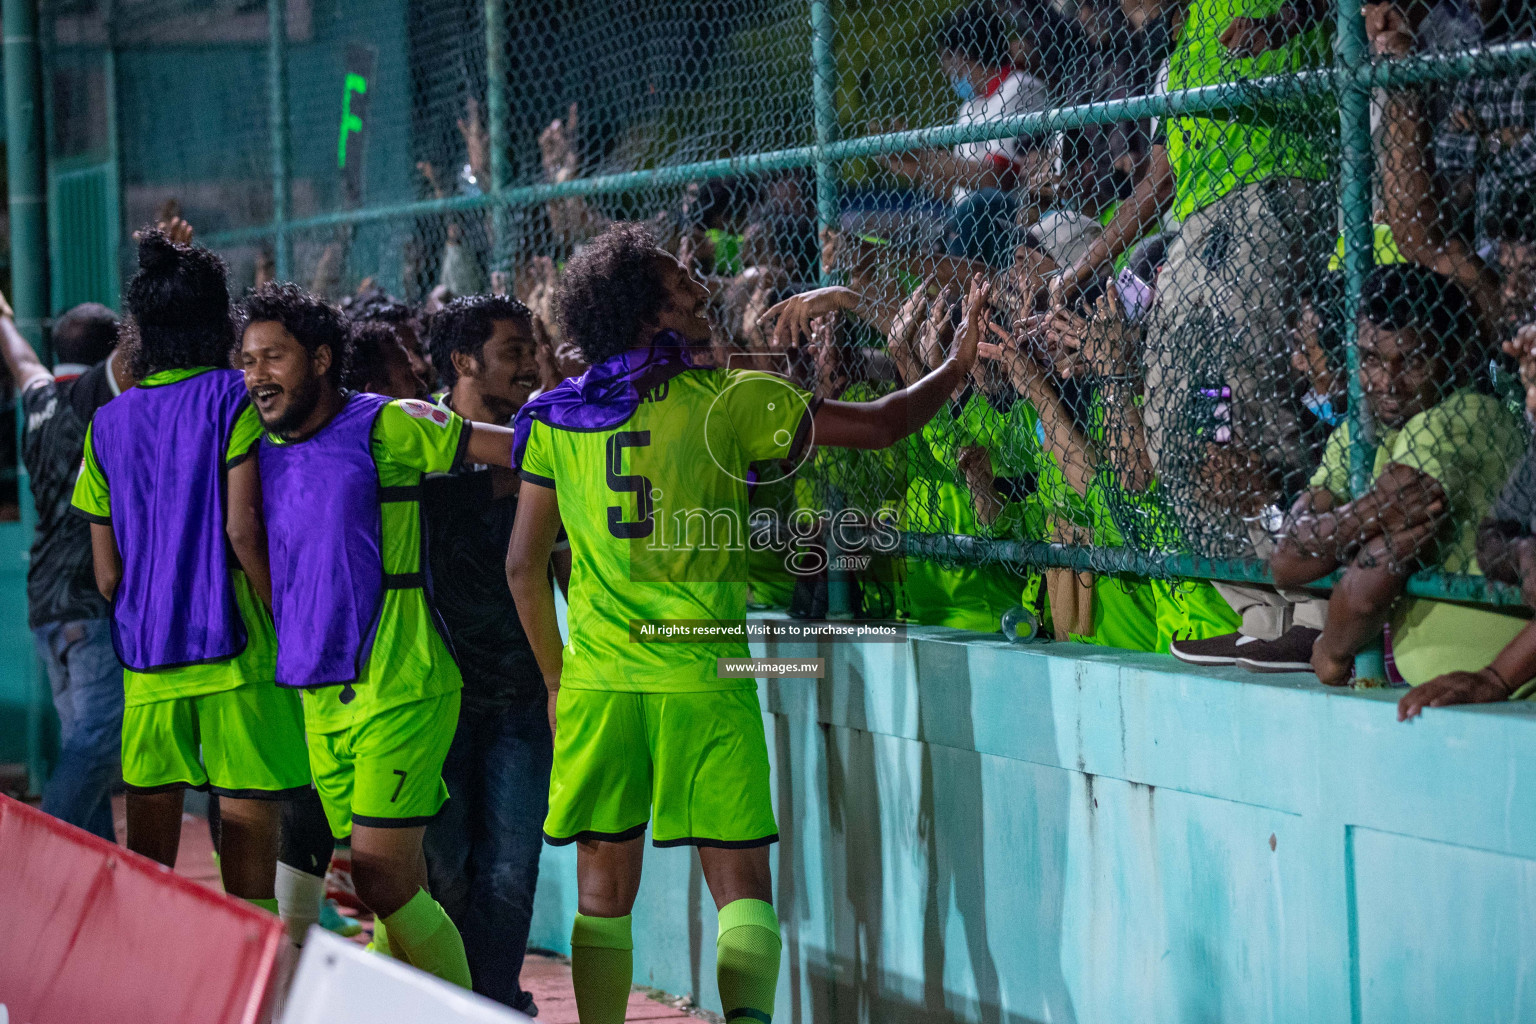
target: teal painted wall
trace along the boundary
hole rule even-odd
[[[776,848],[774,877],[786,943],[776,1021],[795,1022],[1364,1022],[1526,1021],[1536,1013],[1536,817],[1536,707],[1437,709],[1409,726],[1395,722],[1396,692],[1329,692],[1304,676],[1265,677],[1221,669],[1190,675],[1168,656],[1110,653],[1072,644],[1017,646],[975,634],[914,628],[907,644],[777,648],[774,656],[826,656],[829,679],[776,681],[762,689],[783,842]],[[649,850],[636,919],[636,982],[697,996],[706,1008],[718,1009],[713,973],[715,914],[692,850]],[[575,902],[574,851],[545,849],[533,942],[565,951]]]

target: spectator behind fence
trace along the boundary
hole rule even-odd
[[[460,930],[475,991],[524,1013],[536,1013],[531,995],[520,987],[520,974],[531,922],[548,794],[552,747],[543,679],[509,592],[503,567],[517,506],[518,480],[511,468],[462,464],[446,474],[431,474],[422,482],[422,507],[434,607],[442,618],[464,681],[460,718],[442,772],[452,799],[426,828],[424,847],[430,888]],[[474,296],[455,300],[431,319],[429,335],[434,362],[448,389],[436,406],[477,423],[507,425],[539,383],[531,312],[522,303],[508,297]],[[568,587],[569,548],[560,543],[555,558],[563,591]]]
[[[1479,247],[1490,240],[1497,219],[1517,196],[1529,196],[1536,187],[1536,102],[1536,70],[1479,75],[1459,82],[1451,89],[1446,119],[1434,132],[1435,165],[1452,201],[1450,210],[1471,213],[1471,223],[1460,224],[1458,234],[1474,239]],[[1477,0],[1485,44],[1528,41],[1536,30],[1527,0]],[[1428,40],[1421,25],[1420,38]]]
[[[1027,169],[1028,146],[1015,137],[956,145],[952,150],[930,149],[894,154],[888,159],[892,171],[953,202],[947,233],[949,254],[997,264],[1005,259],[1018,199],[1016,188]],[[938,29],[936,43],[943,71],[961,103],[956,123],[966,125],[995,121],[1043,109],[1048,97],[1043,81],[1013,67],[1006,25],[989,4],[982,1],[949,14]]]
[[[1477,550],[1479,562],[1489,579],[1520,586],[1527,605],[1536,610],[1536,448],[1530,448],[1479,529]],[[1399,701],[1399,721],[1411,719],[1427,707],[1530,698],[1536,673],[1536,623],[1529,623],[1483,668],[1476,671],[1458,670],[1447,672],[1413,689]],[[1504,349],[1519,359],[1528,417],[1536,413],[1536,325],[1527,325]]]
[[[1339,686],[1350,679],[1354,656],[1378,639],[1389,620],[1397,670],[1411,683],[1420,683],[1445,672],[1475,669],[1521,629],[1521,618],[1443,601],[1412,599],[1399,602],[1410,574],[1426,565],[1441,564],[1448,572],[1477,573],[1477,527],[1525,447],[1520,421],[1496,399],[1472,387],[1485,356],[1469,301],[1456,283],[1421,267],[1400,265],[1376,268],[1365,282],[1358,321],[1361,382],[1377,429],[1371,489],[1357,494],[1350,481],[1352,431],[1348,423],[1333,432],[1308,492],[1298,499],[1270,563],[1278,587],[1301,587],[1343,568],[1329,602],[1326,623],[1313,648],[1312,665],[1322,683]]]
[[[58,363],[50,374],[17,329],[8,303],[0,295],[0,351],[20,394],[25,423],[21,449],[38,515],[27,570],[28,618],[38,655],[46,668],[62,735],[58,762],[43,792],[42,810],[111,842],[116,841],[109,792],[120,776],[120,743],[124,702],[122,668],[112,646],[110,608],[95,586],[89,523],[71,512],[71,496],[83,453],[86,429],[96,410],[133,383],[124,359],[117,357],[118,321],[110,309],[92,302],[74,307],[55,322],[51,338]]]

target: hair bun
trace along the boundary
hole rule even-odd
[[[146,271],[157,272],[165,272],[175,269],[179,261],[178,246],[162,231],[154,229],[142,233],[139,243],[138,258],[139,267]]]

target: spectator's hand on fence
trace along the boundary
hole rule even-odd
[[[793,347],[810,334],[811,323],[814,319],[840,310],[856,312],[860,306],[860,296],[850,289],[839,286],[829,286],[808,291],[792,296],[768,309],[765,316],[776,320],[772,341],[774,347],[786,350]]]
[[[1521,381],[1526,390],[1526,408],[1532,415],[1536,415],[1536,324],[1521,327],[1513,340],[1504,342],[1503,351],[1517,361]]]
[[[957,450],[957,468],[972,495],[974,509],[978,522],[984,525],[991,525],[1003,511],[1003,503],[995,488],[995,475],[992,468],[990,451],[979,445],[966,445]]]
[[[902,304],[892,322],[887,338],[888,350],[905,385],[911,385],[922,376],[922,359],[916,347],[917,336],[925,321],[930,304],[928,294],[932,281],[931,277],[911,293]]]
[[[1276,47],[1285,41],[1284,27],[1277,18],[1235,17],[1220,36],[1220,43],[1235,57],[1252,57]]]
[[[954,338],[954,325],[952,314],[957,298],[953,285],[946,285],[935,300],[930,304],[929,311],[918,331],[918,354],[927,370],[935,369],[940,365]]]
[[[484,191],[490,188],[490,164],[489,141],[480,112],[479,101],[472,95],[466,102],[466,116],[457,120],[457,127],[465,143],[467,160],[471,174]]]
[[[1211,507],[1234,509],[1241,515],[1250,517],[1257,514],[1273,499],[1276,489],[1270,472],[1255,452],[1243,445],[1237,444],[1222,445],[1208,444],[1206,448],[1206,458],[1201,468]]]
[[[950,351],[950,357],[956,361],[963,373],[968,374],[977,361],[978,344],[987,332],[990,321],[988,306],[992,291],[991,281],[986,275],[978,272],[973,277],[967,289],[963,318]]]
[[[834,313],[818,319],[812,325],[808,354],[815,372],[813,392],[818,398],[835,398],[850,382],[836,342],[838,314]]]
[[[1410,55],[1415,47],[1414,34],[1405,16],[1395,3],[1371,3],[1363,7],[1366,34],[1373,56],[1400,57]]]
[[[1398,721],[1403,722],[1417,716],[1427,707],[1443,707],[1460,704],[1497,702],[1507,700],[1512,691],[1490,667],[1476,672],[1456,671],[1444,674],[1413,688],[1400,699],[1398,706]]]
[[[541,132],[538,140],[542,166],[549,181],[556,182],[565,181],[575,177],[579,168],[579,162],[574,141],[576,136],[578,117],[578,104],[572,102],[565,119],[555,119]]]

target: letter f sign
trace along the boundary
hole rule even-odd
[[[360,117],[352,113],[351,104],[353,94],[366,95],[368,86],[366,78],[357,73],[348,73],[345,78],[344,88],[343,107],[338,140],[338,168],[345,169],[347,159],[347,143],[349,134],[361,132],[363,125]]]

